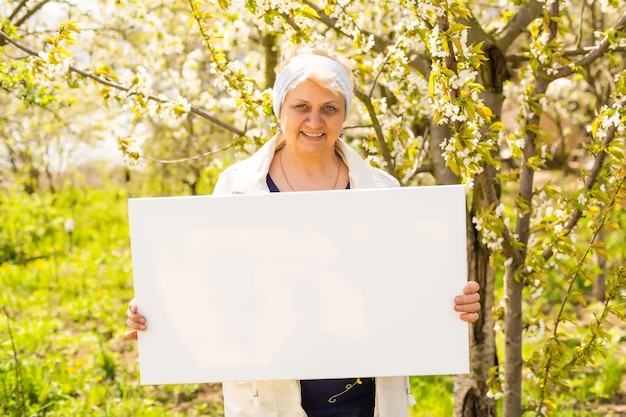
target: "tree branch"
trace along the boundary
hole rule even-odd
[[[567,304],[572,298],[575,284],[582,268],[585,260],[590,253],[594,242],[598,237],[606,222],[610,209],[614,206],[619,194],[619,190],[624,182],[624,177],[617,186],[617,189],[602,216],[583,254],[578,261],[576,266],[568,278],[569,283],[565,295],[562,300],[554,323],[552,334],[550,339],[558,342],[560,334],[559,327],[565,321],[564,312]],[[607,319],[611,297],[607,297],[604,301],[601,315],[598,317],[594,313],[596,326],[589,326],[591,334],[590,340],[584,342],[579,346],[584,348],[582,350],[577,349],[575,354],[568,362],[565,366],[561,364],[557,372],[567,371],[576,365],[586,352],[588,352],[594,348],[594,343],[599,334],[601,327],[601,323]],[[550,373],[556,352],[548,348],[543,373],[542,381],[539,385],[541,388],[540,400],[535,409],[541,410],[545,402],[546,398],[552,379]]]
[[[15,26],[19,26],[21,25],[38,11],[44,6],[51,1],[47,0],[44,0],[37,4],[32,8],[20,19],[15,23]]]
[[[562,57],[570,57],[575,56],[586,55],[597,49],[597,47],[593,48],[589,47],[576,48],[578,49],[567,50],[562,53]],[[506,55],[506,61],[510,63],[516,64],[523,63],[529,61],[529,56],[525,55]],[[622,53],[626,53],[626,47],[617,47],[613,49],[612,48],[612,52]]]
[[[28,0],[21,0],[17,6],[15,8],[11,14],[8,18],[9,21],[11,22],[17,15],[22,8],[25,7],[26,4]]]
[[[215,117],[196,107],[191,106],[189,112],[197,115],[224,129],[233,133],[239,136],[245,136],[245,132]],[[122,91],[129,91],[129,88],[120,84],[111,81],[82,70],[70,65],[68,70],[75,73],[82,77],[90,79],[100,84]],[[0,39],[11,44],[31,56],[38,57],[37,53],[13,39],[2,31],[0,31]],[[170,102],[170,100],[163,99],[153,95],[149,95],[146,99],[162,103]]]
[[[584,189],[588,191],[591,189],[596,182],[598,178],[607,156],[607,152],[603,150],[598,153],[589,174],[585,181]],[[565,225],[561,235],[566,236],[570,234],[582,216],[582,210],[577,208],[573,211],[572,215]],[[612,125],[607,131],[606,136],[601,145],[604,149],[614,140],[616,128]],[[543,257],[546,261],[551,258],[554,252],[553,252],[552,248],[546,248],[542,254]]]
[[[496,207],[501,203],[495,186],[496,182],[493,174],[493,170],[485,168],[478,176],[483,192],[483,197],[484,195],[486,205]],[[509,228],[505,226],[502,232],[502,239],[503,237],[502,248],[505,257],[513,259],[514,264],[518,265],[522,265],[524,261],[522,253],[513,246],[513,239]]]
[[[593,49],[577,62],[574,64],[559,70],[556,74],[551,77],[552,80],[568,76],[574,73],[576,67],[587,67],[596,60],[603,56],[610,46],[608,36],[607,35],[597,47]],[[617,32],[624,31],[626,28],[626,11],[617,22],[613,29]]]
[[[530,229],[529,227],[531,214],[530,205],[533,194],[534,172],[534,167],[530,166],[528,162],[532,157],[536,156],[536,145],[535,140],[538,135],[535,131],[528,129],[523,150],[524,163],[521,168],[519,195],[528,206],[518,216],[516,228],[516,233],[519,237],[519,240],[526,246],[528,242]],[[534,94],[537,95],[545,93],[550,82],[546,77],[537,77],[535,81]],[[551,19],[549,29],[549,38],[548,43],[556,37],[558,28],[556,20]],[[559,2],[553,2],[550,7],[550,16],[554,18],[559,17]],[[528,126],[539,126],[541,114],[535,112],[528,122]]]
[[[536,0],[531,0],[525,4],[496,36],[497,42],[502,51],[507,51],[520,34],[524,32],[529,24],[539,16],[543,10],[544,3]]]
[[[20,26],[40,9],[51,0],[43,0],[30,9],[28,9],[27,13],[18,20],[16,22],[12,22],[22,8],[26,7],[27,0],[22,0],[17,6],[14,10],[12,14],[10,15],[9,20],[13,25],[18,27]]]
[[[361,100],[366,107],[374,128],[381,152],[387,165],[387,171],[396,178],[399,178],[392,158],[385,140],[383,131],[378,119],[370,97],[356,88],[354,90],[355,96]]]
[[[200,159],[209,156],[223,152],[233,147],[236,144],[232,143],[222,148],[217,150],[205,152],[191,157],[176,159],[170,160],[172,159],[163,159],[155,158],[148,156],[143,155],[143,158],[151,161],[163,164],[172,164],[185,163]]]
[[[303,0],[303,3],[314,9],[319,16],[318,20],[331,29],[337,29],[336,27],[337,19],[333,19],[326,15],[323,9],[314,4],[309,0]],[[426,77],[427,79],[430,72],[430,61],[426,59],[419,54],[415,53],[416,58],[410,61],[409,65],[414,69],[418,71]],[[377,35],[365,30],[361,30],[362,33],[367,36],[373,36],[374,42],[373,50],[379,53],[383,53],[386,49],[394,43],[386,41]]]

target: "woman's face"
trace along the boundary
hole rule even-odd
[[[287,146],[293,146],[295,150],[311,152],[334,152],[334,145],[342,130],[345,111],[345,99],[343,95],[332,91],[311,80],[305,80],[287,93],[281,109],[280,123]]]

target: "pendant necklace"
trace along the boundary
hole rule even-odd
[[[288,178],[283,164],[282,157],[283,151],[282,153],[282,149],[279,155],[279,160],[282,174],[287,184],[291,190],[292,191],[296,191],[292,185],[291,184]],[[334,190],[336,187],[339,179],[340,173],[341,164],[339,162],[338,164],[337,171],[335,181],[331,190]]]

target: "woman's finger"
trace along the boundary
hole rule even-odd
[[[459,312],[471,313],[475,313],[479,311],[480,311],[480,303],[476,302],[475,303],[461,304],[459,304],[455,305],[455,310]]]
[[[480,296],[477,292],[472,294],[462,295],[455,297],[455,304],[458,305],[469,304],[476,303],[480,301]]]
[[[127,325],[131,328],[135,330],[146,330],[145,319],[140,319],[128,318],[127,321]]]
[[[137,339],[137,331],[135,330],[131,330],[133,331],[129,331],[125,332],[125,338],[128,339]]]
[[[470,294],[477,293],[480,289],[480,285],[475,281],[468,281],[464,288],[464,294]]]
[[[473,323],[479,319],[479,314],[475,312],[470,312],[472,313],[464,313],[460,315],[461,320],[465,321],[469,323]]]

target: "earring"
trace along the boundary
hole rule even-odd
[[[344,137],[344,131],[342,130],[339,136],[340,139],[343,139]]]
[[[280,125],[278,128],[278,134],[282,134],[283,132],[282,128]]]

